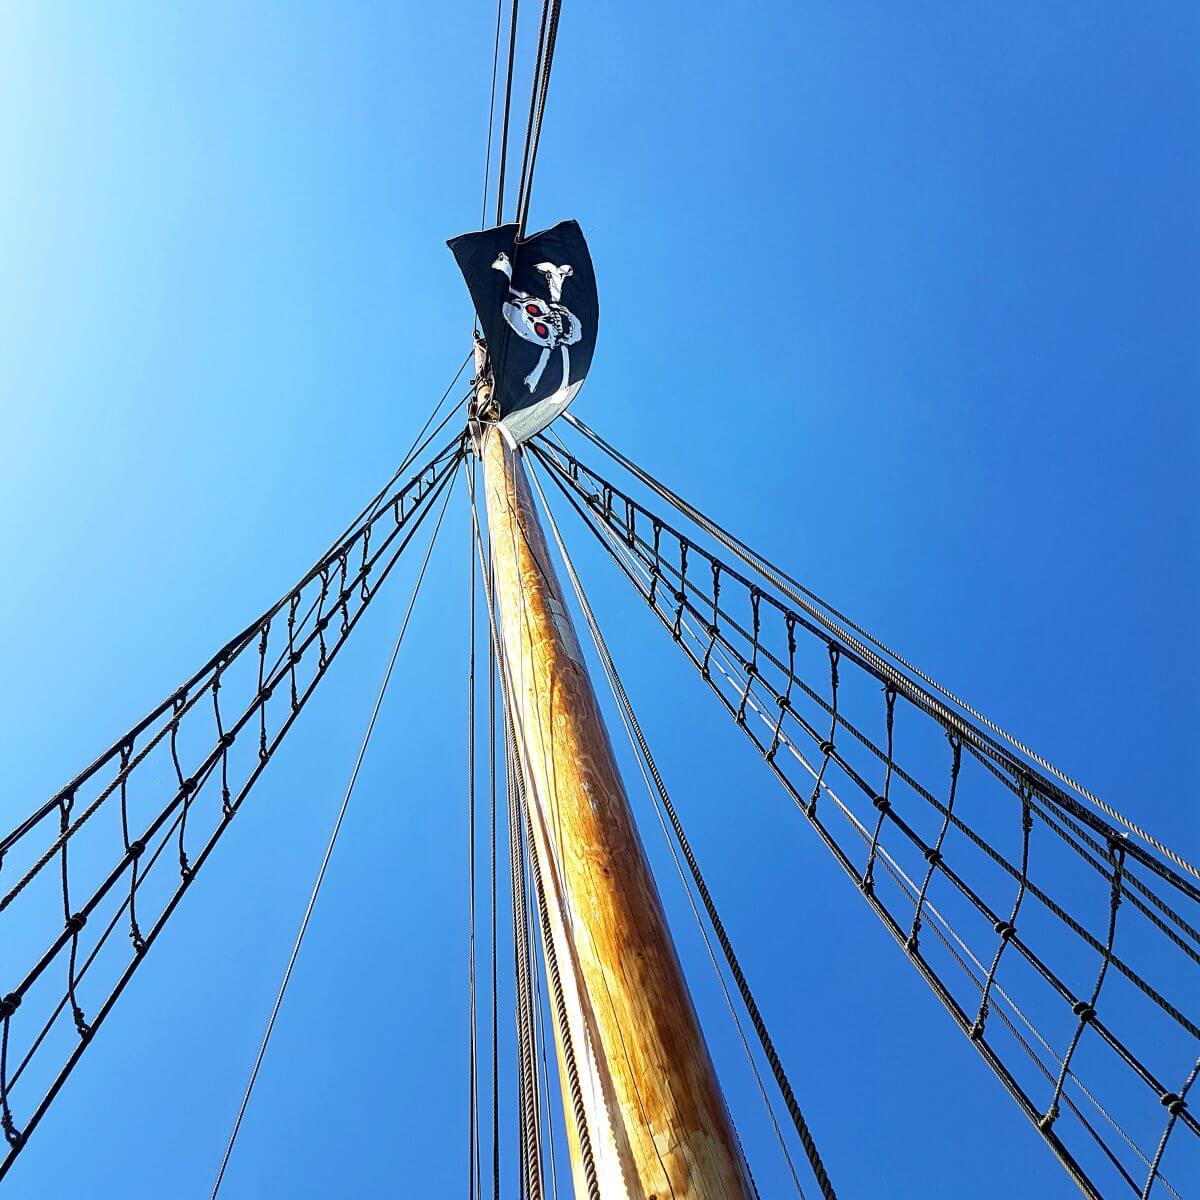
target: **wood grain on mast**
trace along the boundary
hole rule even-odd
[[[753,1190],[631,813],[610,742],[524,474],[520,454],[495,425],[483,426],[480,443],[495,586],[513,721],[529,798],[529,815],[556,957],[602,1200],[751,1200]],[[558,1053],[577,1197],[587,1195],[559,1035]]]

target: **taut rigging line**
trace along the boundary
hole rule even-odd
[[[857,635],[998,736],[1010,746],[1049,772],[1057,779],[1188,874],[1200,880],[1199,869],[997,724],[936,681],[766,558],[740,540],[615,448],[570,411],[563,417],[590,441],[654,492],[707,532],[748,566],[765,577],[830,631],[888,673],[894,683],[912,686],[852,635]],[[928,702],[941,708],[937,701],[928,696]]]
[[[1185,1102],[1197,1067],[1168,1064],[1165,1079],[1151,1067],[1180,1033],[1200,1041],[1200,1026],[1185,1013],[1190,998],[1172,971],[1200,963],[1195,928],[1177,910],[1193,897],[1192,885],[1084,808],[1074,824],[1057,788],[1034,773],[1009,767],[1007,759],[975,756],[987,772],[973,774],[966,800],[954,801],[963,745],[958,726],[911,698],[913,708],[943,726],[954,754],[948,805],[896,760],[891,721],[899,694],[868,658],[845,646],[570,455],[533,443],[533,453],[761,755],[933,991],[1084,1191],[1091,1196],[1107,1195],[1069,1144],[1074,1125],[1060,1119],[1069,1114],[1080,1122],[1133,1193],[1145,1196],[1158,1178],[1163,1147],[1177,1125],[1200,1137],[1200,1126]],[[1104,1047],[1146,1087],[1133,1096],[1168,1112],[1159,1148],[1149,1153],[1133,1142],[1074,1073],[1072,1060],[1083,1036],[1097,1049]],[[1014,859],[996,848],[994,824],[1013,808],[992,802],[980,784],[996,779],[1015,805],[1023,851]],[[869,693],[884,683],[886,751],[862,730],[856,681],[866,677]],[[930,884],[985,921],[970,933],[978,954],[948,925],[929,896]],[[807,646],[797,643],[802,633],[828,652],[829,683],[823,694],[798,672]],[[828,820],[822,796],[869,846],[865,869]],[[1068,1083],[1103,1115],[1125,1146],[1105,1140],[1064,1089]],[[1061,942],[1069,934],[1095,959],[1092,981],[1078,980]],[[1159,1011],[1131,1010],[1126,993],[1104,985],[1111,966]],[[1044,1036],[1008,995],[1019,987],[1025,1000],[1048,1004]],[[833,772],[846,781],[847,795],[865,802],[866,824],[830,786]],[[1045,1056],[1023,1038],[1001,1009],[988,1016],[999,997],[1035,1037]],[[1140,1186],[1119,1156],[1130,1149],[1150,1172]],[[787,771],[793,756],[814,779],[810,795]],[[1005,987],[996,977],[1002,958],[1019,956],[1033,972],[1005,970]],[[939,942],[969,982],[944,976]],[[1033,1063],[1039,1077],[1029,1080],[1026,1062],[1011,1053],[1006,1031]],[[1061,924],[1024,915],[1026,895]],[[1166,961],[1160,934],[1188,961]],[[876,861],[898,886],[899,895],[872,871]],[[1030,833],[1039,828],[1035,865],[1028,854]],[[921,937],[923,915],[930,917],[934,941]],[[935,841],[926,838],[930,817],[942,827]],[[1117,954],[1117,908],[1121,907],[1122,950]],[[814,765],[793,739],[815,748]],[[1057,1032],[1067,1011],[1071,1036]],[[1104,914],[1098,935],[1086,926]],[[951,942],[977,965],[973,972]],[[868,720],[875,701],[862,700]],[[1138,877],[1144,858],[1152,874]]]
[[[365,611],[440,496],[451,486],[464,450],[459,433],[403,486],[378,494],[292,590],[222,648],[202,668],[6,838],[2,847],[18,877],[0,902],[2,912],[57,858],[60,867],[63,925],[51,929],[48,948],[0,1002],[0,1128],[9,1144],[0,1172],[3,1178],[70,1074]],[[49,1085],[21,1122],[13,1113],[13,1090],[37,1057]],[[150,894],[143,884],[171,841],[175,841],[180,871],[176,885],[158,869]],[[46,1038],[68,1010],[78,1036],[74,1044]],[[133,954],[101,953],[124,920]],[[105,804],[119,807],[120,825],[89,820]],[[41,846],[29,841],[51,813],[60,818]],[[52,966],[65,967],[65,985],[55,1002]],[[438,433],[416,437],[409,461]],[[449,387],[425,424],[427,430],[450,391]],[[66,1054],[61,1068],[47,1058],[57,1051]],[[86,854],[70,852],[81,836]],[[215,793],[216,804],[200,803]]]
[[[457,471],[447,490],[420,567],[371,712],[334,822],[257,1053],[212,1187],[211,1200],[215,1200],[219,1192],[304,939],[361,769],[432,554],[457,478]]]

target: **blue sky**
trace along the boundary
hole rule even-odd
[[[530,224],[580,219],[601,280],[602,334],[579,414],[871,629],[1194,859],[1200,840],[1191,791],[1197,775],[1198,417],[1200,281],[1200,16],[1192,4],[771,3],[729,8],[566,3]],[[0,14],[0,390],[6,445],[0,490],[5,650],[0,698],[7,826],[31,809],[289,585],[391,470],[465,352],[471,314],[444,239],[478,224],[494,8],[481,4],[13,4]],[[456,1191],[464,1179],[465,819],[463,740],[467,537],[460,495],[448,523],[223,1194],[244,1198]],[[1069,1197],[1075,1190],[714,706],[639,610],[586,558],[606,630],[844,1195]],[[407,594],[400,580],[380,600],[10,1178],[14,1198],[205,1196]],[[710,988],[696,983],[736,1109],[750,1095]]]

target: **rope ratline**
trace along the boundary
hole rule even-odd
[[[926,694],[813,614],[812,605],[792,608],[749,554],[737,554],[747,574],[706,548],[702,537],[681,531],[544,435],[529,445],[533,456],[763,759],[833,857],[1086,1195],[1110,1194],[1096,1179],[1095,1151],[1135,1195],[1147,1195],[1155,1183],[1178,1196],[1160,1170],[1162,1143],[1186,1129],[1195,1150],[1200,1126],[1185,1100],[1200,1049],[1200,1023],[1179,980],[1200,965],[1200,943],[1192,884]],[[1077,1048],[1087,1042],[1090,1055],[1110,1057],[1129,1070],[1147,1119],[1162,1112],[1160,1148],[1141,1144],[1117,1123],[1104,1091],[1079,1077]],[[929,769],[932,744],[922,729],[945,738],[949,787]],[[1079,983],[1064,938],[1096,963],[1090,979]],[[734,541],[686,508],[702,534],[727,547]],[[1193,1051],[1172,1064],[1162,1050],[1182,1038]],[[658,495],[651,476],[630,466],[631,473]],[[1113,990],[1116,975],[1132,988]]]

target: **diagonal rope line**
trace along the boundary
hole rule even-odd
[[[285,970],[212,1189],[210,1200],[215,1200],[219,1192],[277,1019],[354,789],[393,671],[457,478],[457,473],[447,490],[398,633],[336,818]]]
[[[703,529],[860,653],[891,674],[895,671],[847,631],[852,631],[1034,762],[1091,804],[1193,877],[1200,879],[1199,869],[1049,761],[935,680],[714,521],[648,472],[638,466],[573,414],[567,411],[564,418],[589,440],[646,486]]]
[[[686,877],[675,845],[671,842],[667,827],[668,817],[745,1005],[789,1111],[823,1196],[830,1200],[837,1197],[808,1126],[745,975],[656,764],[591,605],[579,579],[539,479],[531,461],[530,474],[577,598],[581,607],[607,679],[620,710],[623,723],[651,798],[658,798],[655,809],[714,968],[798,1193],[804,1194],[743,1029]],[[652,790],[647,770],[655,783]]]
[[[997,986],[997,992],[1012,1009],[1016,1017],[1059,1065],[1059,1069],[1066,1075],[1140,1160],[1151,1169],[1151,1181],[1157,1176],[1172,1195],[1179,1195],[1168,1181],[1157,1173],[1157,1157],[1153,1163],[1089,1090],[1070,1065],[1063,1067],[1063,1061],[1004,989]],[[654,607],[652,576],[646,564],[640,561],[611,529],[572,500],[573,507],[598,537],[642,594]],[[870,832],[849,810],[824,778],[824,767],[818,772],[786,735],[780,736],[775,718],[766,716],[765,705],[752,701],[749,706],[768,731],[774,729],[778,742],[790,752],[832,800],[859,836],[868,843],[872,840]],[[931,927],[954,961],[977,986],[981,986],[985,967],[934,905],[928,904],[926,910],[945,930],[978,971],[978,977],[955,950],[941,930]],[[747,664],[741,659],[736,667],[730,662],[728,672],[719,660],[726,657],[726,644],[717,647],[717,653],[702,659],[706,640],[685,619],[682,626],[698,649],[684,651],[697,667],[707,661],[725,677],[735,698],[744,689],[729,672],[742,672]],[[1070,1098],[1065,1102],[1123,1177],[1136,1191],[1140,1190],[1114,1152]],[[1039,1124],[1039,1129],[1050,1143],[1053,1150],[1088,1195],[1099,1195],[1058,1140]],[[919,894],[919,888],[882,846],[878,852],[886,870],[913,898]],[[999,1012],[1001,1018],[1020,1046],[1047,1080],[1053,1084],[1055,1078],[1005,1013]],[[1014,1089],[1015,1082],[985,1053],[988,1060],[1036,1124],[1038,1115],[1027,1107],[1023,1092]],[[774,762],[768,757],[768,763],[824,837],[821,826]],[[969,1020],[943,995],[944,1001],[965,1033],[969,1027]],[[1162,1102],[1169,1105],[1174,1115],[1183,1112],[1186,1106],[1177,1104],[1177,1096],[1171,1092]],[[897,940],[904,945],[904,932],[899,926],[889,926]],[[655,607],[664,625],[670,626],[670,616]],[[913,956],[913,960],[920,968],[926,961]],[[735,706],[726,699],[726,704],[732,714]],[[635,582],[634,569],[644,578]],[[983,1052],[983,1042],[976,1042],[976,1048]],[[562,487],[561,481],[553,473],[552,478]],[[1170,1122],[1164,1137],[1170,1134]],[[935,977],[926,976],[932,984]],[[766,743],[758,743],[764,751]]]

